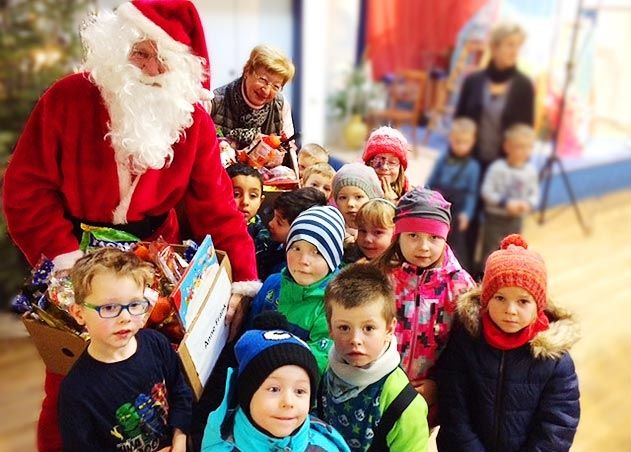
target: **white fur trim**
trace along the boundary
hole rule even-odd
[[[52,260],[54,267],[54,271],[68,270],[73,267],[76,261],[81,258],[85,254],[80,250],[76,250],[74,251],[58,255]]]
[[[149,19],[130,2],[121,4],[115,11],[118,16],[128,20],[135,26],[149,37],[157,42],[158,48],[163,47],[178,51],[190,51],[188,46],[174,39],[164,30]]]
[[[257,294],[262,286],[262,281],[239,281],[232,283],[232,294],[236,295],[240,295],[244,296],[253,297]]]

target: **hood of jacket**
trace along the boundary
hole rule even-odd
[[[549,299],[545,311],[551,326],[547,330],[537,333],[529,343],[532,354],[535,358],[548,359],[557,359],[569,351],[574,344],[580,339],[580,328],[571,311],[555,306]],[[461,295],[457,302],[457,318],[471,336],[479,337],[481,333],[481,309],[480,300],[481,288],[478,287]]]

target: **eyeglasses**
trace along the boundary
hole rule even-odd
[[[255,76],[255,79],[258,84],[263,87],[268,87],[275,93],[279,92],[283,89],[283,85],[275,84],[271,82],[264,76],[260,75],[256,72],[253,72]]]
[[[134,301],[127,304],[122,304],[114,303],[102,305],[95,305],[84,302],[82,305],[88,308],[96,311],[101,318],[109,319],[118,317],[122,312],[123,310],[127,310],[131,316],[139,316],[144,314],[149,310],[150,302],[146,299]]]
[[[393,159],[389,159],[385,157],[375,157],[369,161],[371,167],[385,167],[396,168],[400,166],[400,161],[398,160]]]

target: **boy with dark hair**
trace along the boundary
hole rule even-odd
[[[318,402],[319,416],[341,433],[352,450],[427,451],[429,435],[427,421],[428,408],[424,398],[415,391],[405,373],[399,366],[400,358],[394,333],[396,323],[395,298],[391,281],[387,275],[371,264],[358,263],[347,266],[330,282],[325,291],[325,306],[330,335],[334,343],[329,355],[329,365],[321,384]]]
[[[85,326],[91,338],[88,346],[62,382],[58,405],[63,451],[110,450],[132,450],[155,451],[165,449],[186,452],[186,436],[191,420],[192,394],[181,373],[179,361],[168,340],[155,330],[142,329],[152,305],[144,296],[144,289],[153,279],[152,268],[132,253],[113,248],[102,248],[79,259],[70,273],[75,295],[75,302],[69,310],[78,323]]]
[[[269,275],[280,272],[286,265],[285,249],[284,245],[288,235],[291,224],[296,219],[299,214],[312,207],[317,206],[325,206],[327,202],[326,196],[318,189],[311,187],[306,187],[293,191],[281,193],[274,201],[273,206],[273,217],[268,223],[268,227],[272,242],[269,252],[263,253],[262,257],[265,263],[264,268],[259,273],[259,278],[264,281]]]
[[[263,191],[263,178],[259,171],[252,167],[242,163],[237,163],[228,167],[226,170],[232,182],[234,199],[240,212],[242,212],[247,225],[248,231],[254,242],[255,246],[258,274],[261,275],[267,265],[265,258],[272,245],[270,234],[258,212],[264,198]]]

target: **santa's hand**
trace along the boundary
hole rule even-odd
[[[232,294],[229,302],[225,320],[226,324],[230,327],[229,330],[229,336],[228,341],[232,341],[235,337],[243,321],[244,315],[243,303],[242,302],[244,297],[239,294]]]
[[[74,251],[58,255],[52,260],[53,266],[52,274],[59,277],[67,276],[70,270],[74,265],[77,260],[83,257],[84,253],[80,250],[76,250]]]
[[[233,340],[240,329],[242,323],[249,306],[251,300],[258,292],[263,284],[259,281],[240,281],[232,283],[232,294],[228,304],[228,307],[225,319],[225,324],[230,326],[229,341]]]

